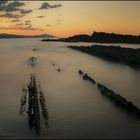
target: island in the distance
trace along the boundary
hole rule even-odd
[[[140,44],[140,35],[136,36],[137,35],[129,35],[117,34],[113,33],[97,32],[93,32],[93,33],[90,37],[90,35],[83,34],[79,35],[75,35],[67,38],[49,39],[44,39],[41,41],[54,41],[69,42],[86,42],[101,43],[123,43],[136,44]]]
[[[0,39],[9,38],[54,38],[52,39],[58,38],[52,35],[47,34],[35,35],[27,35],[29,36],[25,35],[21,35],[9,34],[2,33],[1,35],[0,33]]]

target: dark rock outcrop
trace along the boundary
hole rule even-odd
[[[78,72],[81,77],[82,75],[83,80],[86,80],[94,84],[96,84],[96,81],[92,78],[86,73],[84,74],[80,69]]]
[[[109,61],[122,63],[125,64],[126,64],[135,68],[140,68],[140,49],[124,48],[117,46],[108,46],[98,45],[94,45],[89,47],[80,46],[76,47],[78,46],[67,46],[70,48],[81,51],[82,52],[84,52],[88,54],[93,55],[100,57]]]
[[[76,35],[71,37],[66,38],[65,41],[70,42],[93,42],[93,40],[91,36],[84,34],[80,35]]]
[[[35,67],[37,58],[35,57],[30,57],[28,61],[28,65],[32,67],[32,68]]]
[[[27,110],[28,116],[28,120],[30,128],[33,128],[33,126],[38,134],[40,133],[40,116],[39,107],[38,96],[37,85],[36,80],[34,75],[31,75],[31,80],[28,86],[29,99],[28,100],[28,112]]]
[[[93,32],[93,34],[91,36],[86,34],[75,35],[67,38],[53,39],[44,39],[41,41],[53,41],[68,42],[86,42],[101,43],[125,43],[136,44],[140,44],[140,34],[139,36],[131,35],[117,34],[113,33],[97,32]]]
[[[22,114],[26,111],[28,115],[28,122],[29,126],[31,129],[35,129],[36,133],[39,134],[40,134],[40,127],[41,129],[40,124],[40,107],[42,111],[42,115],[44,119],[45,123],[45,124],[48,128],[48,118],[49,120],[48,113],[46,103],[45,96],[44,98],[44,93],[43,93],[41,88],[40,85],[38,85],[34,74],[31,74],[30,80],[29,84],[25,87],[23,89],[24,94],[23,95],[21,98],[21,106],[19,112],[21,114]],[[25,106],[25,104],[27,106],[27,110]]]
[[[85,73],[81,70],[78,71],[79,75],[83,77],[83,80],[87,80],[93,84],[95,84],[97,85],[97,87],[100,91],[101,95],[102,95],[108,98],[109,100],[110,98],[110,101],[125,111],[127,111],[127,112],[132,114],[130,115],[133,115],[139,119],[140,119],[140,109],[131,102],[126,100],[125,98],[118,94],[117,94],[112,90],[108,88],[102,84],[98,83],[96,84],[96,81],[87,74],[86,73],[84,74]]]
[[[140,109],[133,104],[132,102],[128,101],[123,97],[121,95],[117,94],[113,91],[109,89],[103,85],[99,83],[98,82],[97,86],[101,93],[103,95],[110,99],[112,102],[119,106],[123,108],[130,113],[134,114],[135,115],[140,119]]]
[[[58,69],[56,70],[59,72],[62,70]]]
[[[118,34],[112,33],[98,32],[94,32],[92,35],[93,42],[102,43],[126,43],[139,44],[140,42],[140,34],[139,36],[129,35]]]

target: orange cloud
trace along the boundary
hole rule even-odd
[[[0,27],[0,30],[32,30],[43,31],[43,29],[30,27]]]

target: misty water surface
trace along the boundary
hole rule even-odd
[[[138,120],[113,104],[106,98],[99,93],[97,87],[86,81],[82,80],[77,71],[81,69],[86,72],[98,82],[98,81],[126,98],[126,99],[131,101],[140,108],[140,71],[134,69],[122,64],[109,62],[99,58],[95,57],[70,49],[65,46],[70,45],[83,45],[88,46],[92,43],[77,43],[45,42],[41,42],[40,39],[2,39],[0,42],[0,138],[140,138],[140,120]],[[27,114],[21,115],[19,113],[21,95],[23,95],[22,88],[29,81],[30,75],[33,71],[36,73],[36,77],[44,92],[48,110],[49,118],[49,129],[46,128],[43,122],[41,122],[41,133],[39,137],[34,131],[29,129]],[[37,58],[34,70],[28,66],[28,59],[32,56]],[[130,47],[139,48],[139,45],[118,44],[124,47]],[[58,69],[62,70],[59,72],[56,70]],[[33,51],[36,47],[37,51]]]

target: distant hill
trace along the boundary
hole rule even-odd
[[[58,38],[52,35],[45,34],[39,35],[28,36],[22,35],[18,35],[8,34],[2,33],[4,34],[0,34],[0,38]]]

